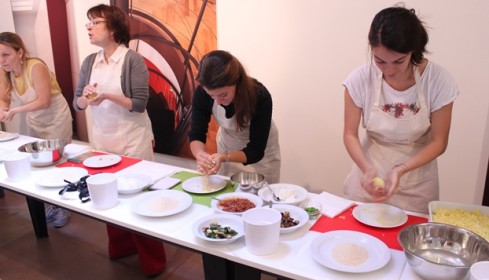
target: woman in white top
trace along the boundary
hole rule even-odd
[[[437,200],[439,196],[438,173],[436,158],[447,148],[453,102],[459,93],[456,83],[447,71],[424,57],[428,36],[423,24],[412,10],[401,7],[391,7],[381,11],[374,17],[368,37],[374,62],[361,67],[352,72],[345,81],[344,145],[354,162],[353,168],[345,181],[344,191],[347,198],[367,202],[378,202],[383,201],[406,210],[427,213],[429,201]],[[367,134],[361,142],[358,132],[360,121]],[[382,180],[373,180],[379,176]]]

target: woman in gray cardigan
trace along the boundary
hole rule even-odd
[[[127,48],[130,38],[128,16],[120,8],[101,4],[88,10],[87,15],[90,21],[87,25],[90,41],[94,45],[100,46],[102,50],[87,57],[82,65],[73,103],[75,110],[79,111],[91,107],[91,143],[94,149],[146,160],[153,160],[153,135],[151,127],[151,123],[145,108],[149,98],[149,91],[148,84],[149,74],[146,65],[142,56]],[[146,275],[153,276],[162,272],[166,264],[166,256],[162,242],[127,231],[107,224],[107,230],[109,238],[109,258],[119,258],[138,253],[142,270]]]

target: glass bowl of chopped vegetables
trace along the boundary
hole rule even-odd
[[[316,220],[321,215],[322,207],[322,206],[321,202],[318,201],[313,199],[308,199],[306,200],[300,204],[301,209],[302,208],[308,213],[310,221],[311,220]]]
[[[207,216],[203,217],[196,221],[193,226],[193,231],[196,237],[205,241],[210,242],[222,244],[228,244],[237,240],[241,238],[244,234],[244,229],[243,222],[241,217],[233,214],[214,214]]]

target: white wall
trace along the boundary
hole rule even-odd
[[[343,88],[341,83],[350,71],[369,60],[367,41],[367,34],[372,19],[377,12],[398,2],[381,0],[356,1],[312,0],[305,1],[289,0],[226,0],[217,2],[218,47],[233,53],[244,63],[251,75],[262,81],[271,92],[274,100],[274,118],[279,128],[282,151],[282,181],[303,185],[316,191],[325,190],[341,195],[343,181],[352,163],[342,143],[343,115]],[[431,53],[428,58],[445,67],[458,82],[461,94],[454,106],[451,133],[447,152],[439,158],[441,199],[469,203],[480,203],[489,153],[489,96],[488,92],[489,38],[489,1],[481,0],[464,1],[455,0],[448,2],[441,0],[413,0],[405,1],[406,7],[415,9],[429,26],[430,42],[428,46]]]
[[[110,4],[110,0],[87,0],[83,1],[65,0],[67,11],[71,61],[73,84],[76,89],[81,65],[84,59],[90,54],[99,51],[100,48],[91,44],[88,35],[88,31],[85,26],[88,21],[86,14],[90,8],[99,4]],[[90,137],[90,130],[87,130],[87,120],[85,113],[89,114],[90,109],[83,112],[77,112],[77,128],[78,136],[82,139],[87,141]]]
[[[0,4],[2,8],[1,10],[0,8],[0,19],[1,17],[0,24],[0,31],[3,32],[7,31],[11,32],[15,32],[15,27],[13,17],[10,0],[0,0]]]
[[[100,48],[91,44],[88,35],[88,31],[85,26],[88,21],[86,14],[89,8],[99,4],[110,4],[110,0],[86,0],[84,1],[66,0],[68,23],[70,46],[70,53],[72,60],[72,69],[74,80],[74,85],[76,85],[78,75],[80,70],[81,64],[85,57],[92,53],[100,50]]]
[[[30,26],[30,30],[33,34],[35,45],[35,49],[36,53],[31,53],[31,55],[39,57],[46,62],[50,70],[54,73],[55,71],[53,50],[51,42],[51,37],[47,7],[46,0],[40,0],[34,24],[33,26]]]

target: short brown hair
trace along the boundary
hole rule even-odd
[[[113,34],[114,41],[119,44],[124,44],[127,48],[130,40],[130,23],[128,15],[117,6],[112,6],[101,4],[90,8],[87,12],[87,18],[99,17],[104,18],[106,21],[107,30],[115,32]]]

